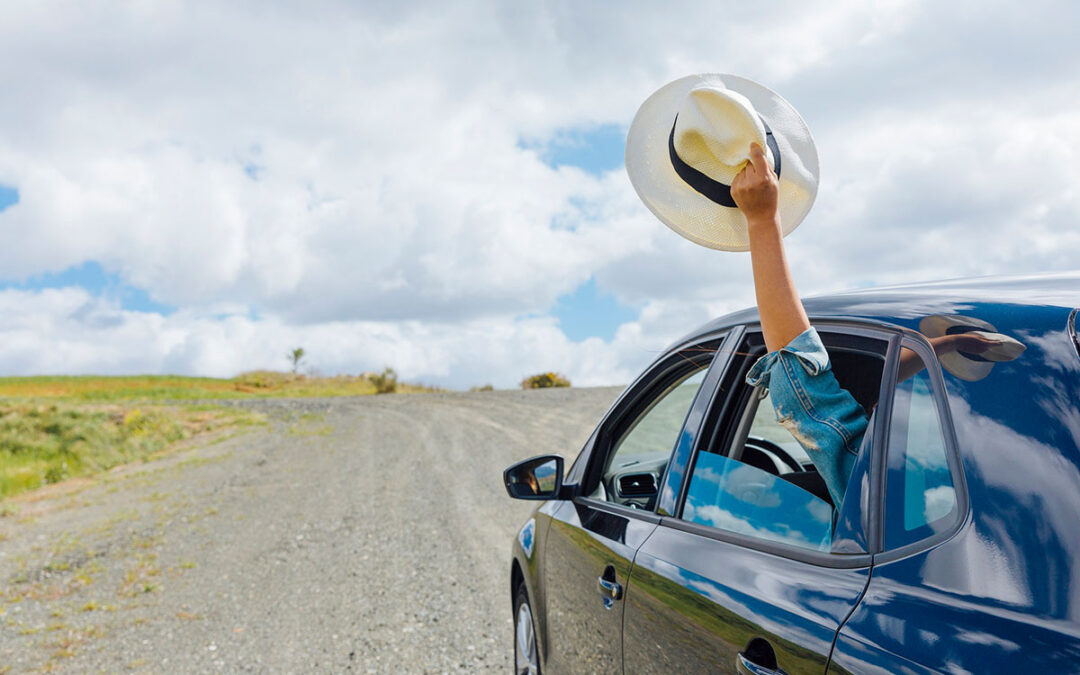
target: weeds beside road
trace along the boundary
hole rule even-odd
[[[382,673],[507,671],[512,653],[508,570],[510,542],[532,505],[505,497],[500,474],[509,463],[538,453],[559,452],[571,460],[618,390],[556,390],[388,397],[234,400],[227,404],[239,412],[266,416],[268,424],[221,443],[190,448],[104,475],[98,482],[55,486],[5,502],[12,506],[0,522],[0,672],[337,672]]]
[[[0,407],[0,499],[76,477],[93,475],[119,465],[147,459],[186,439],[202,439],[211,434],[259,423],[261,419],[258,415],[218,407],[97,404],[82,404],[30,401],[6,401]]]
[[[270,371],[253,371],[227,379],[164,375],[156,376],[45,376],[0,378],[0,397],[44,399],[60,399],[71,402],[170,402],[193,400],[239,399],[269,397],[325,397],[376,394],[383,374],[345,375],[330,377],[320,377]],[[430,387],[396,382],[395,390],[401,393],[420,393],[438,391]]]
[[[259,423],[259,416],[224,407],[196,403],[204,399],[240,399],[274,397],[323,397],[373,394],[386,389],[384,376],[375,375],[318,377],[257,370],[229,379],[158,376],[102,377],[90,376],[0,377],[0,499],[71,478],[92,475],[124,463],[147,459],[177,443]],[[430,391],[424,387],[396,382],[392,390],[404,393]]]

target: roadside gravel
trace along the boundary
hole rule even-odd
[[[510,462],[553,451],[572,459],[619,390],[607,388],[230,402],[266,413],[269,425],[237,437],[171,454],[164,459],[0,504],[0,674],[30,672],[292,672],[421,673],[510,671],[512,654],[508,565],[511,540],[533,505],[506,498],[500,474]]]

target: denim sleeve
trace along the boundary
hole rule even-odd
[[[778,423],[787,429],[806,451],[825,482],[836,507],[840,507],[861,440],[868,426],[867,414],[846,389],[841,388],[832,371],[828,355],[815,329],[811,328],[793,339],[788,345],[759,359],[747,375],[748,385],[768,387]]]

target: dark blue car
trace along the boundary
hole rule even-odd
[[[802,445],[776,420],[767,390],[746,385],[746,373],[765,349],[755,311],[745,311],[716,320],[677,343],[649,367],[614,403],[569,469],[558,456],[537,457],[506,469],[505,484],[512,497],[543,500],[513,543],[512,588],[517,673],[898,673],[1080,673],[1080,325],[1080,273],[1050,276],[969,280],[870,290],[806,300],[807,310],[828,351],[836,377],[864,408],[871,420],[841,504],[835,504]],[[933,335],[980,331],[1011,345],[1008,356],[959,352],[939,359],[931,343]],[[921,359],[916,372],[897,373],[904,349]]]

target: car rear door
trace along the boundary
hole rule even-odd
[[[1028,336],[1027,362],[1014,369],[998,366],[980,377],[963,379],[942,372],[930,348],[908,335],[903,345],[918,354],[928,366],[895,387],[885,450],[874,469],[884,489],[874,569],[865,597],[843,626],[836,641],[828,673],[1023,673],[1080,671],[1080,628],[1076,608],[1077,515],[1080,511],[1077,465],[1066,457],[1077,457],[1080,429],[1069,419],[1080,397],[1080,364],[1048,355],[1066,353],[1070,346],[1053,324],[1042,336],[1029,325],[1013,334]],[[1047,363],[1061,363],[1072,370],[1045,368]]]
[[[768,398],[743,383],[747,370],[763,349],[759,333],[751,333],[719,383],[721,392],[703,418],[703,426],[695,441],[679,448],[689,459],[673,458],[671,466],[690,466],[685,476],[668,477],[675,486],[659,504],[660,522],[637,552],[627,594],[624,622],[624,673],[719,672],[766,673],[824,673],[835,635],[864,592],[870,573],[865,514],[870,496],[869,457],[878,421],[872,419],[843,502],[834,509],[815,482],[813,466],[775,421]],[[853,371],[870,369],[879,396],[881,376],[897,338],[858,327],[817,327],[834,361],[850,361]]]
[[[677,348],[631,385],[601,423],[588,446],[569,473],[566,481],[577,482],[576,496],[554,507],[544,549],[543,578],[546,620],[541,645],[546,673],[618,673],[622,671],[622,622],[624,599],[636,549],[647,539],[661,519],[655,513],[659,480],[670,460],[674,446],[683,444],[685,424],[696,424],[708,403],[698,394],[714,390],[716,379],[723,368],[711,369],[723,337],[715,336]]]

